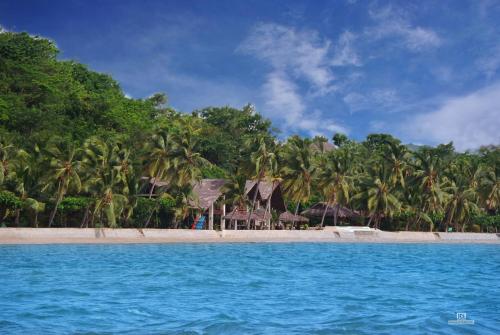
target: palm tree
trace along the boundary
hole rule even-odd
[[[225,200],[232,205],[232,212],[233,216],[237,209],[245,209],[247,205],[249,205],[247,196],[246,191],[246,179],[245,175],[240,173],[237,171],[227,182],[224,186],[222,190],[223,194],[225,194]],[[230,224],[233,220],[232,216],[230,219]]]
[[[282,158],[283,164],[281,171],[281,176],[284,181],[284,190],[297,205],[295,212],[297,216],[300,203],[308,200],[311,195],[311,189],[313,181],[316,175],[317,169],[316,165],[313,160],[314,157],[310,139],[303,139],[297,136],[292,136],[284,146]],[[293,227],[295,222],[291,222]]]
[[[36,229],[37,227],[38,229],[38,215],[45,210],[45,203],[43,203],[35,199],[31,198],[27,198],[24,202],[24,208],[33,213],[34,219],[33,223]]]
[[[478,211],[477,203],[477,191],[478,183],[477,179],[479,176],[480,170],[477,162],[465,153],[454,160],[450,166],[446,174],[447,181],[449,185],[444,189],[448,192],[447,200],[445,204],[446,222],[447,226],[455,222],[456,231],[459,231],[459,224],[462,223],[462,232],[466,223],[473,213]]]
[[[436,150],[422,150],[424,151],[414,153],[416,160],[411,165],[414,171],[411,179],[414,184],[416,192],[420,193],[421,198],[419,211],[425,213],[430,213],[434,214],[439,212],[442,210],[446,195],[441,186],[441,172],[445,170],[445,165],[442,153]]]
[[[496,212],[500,207],[500,164],[497,164],[496,167],[485,165],[481,166],[478,175],[478,191],[481,202],[486,210],[490,212]]]
[[[352,158],[349,151],[347,150],[338,149],[327,154],[327,155],[320,157],[318,164],[318,186],[322,189],[325,196],[326,204],[322,217],[320,226],[323,227],[326,214],[330,206],[341,205],[346,205],[349,201],[350,185],[351,183],[349,174],[351,166]],[[337,225],[338,215],[338,206],[334,218],[334,225]]]
[[[407,174],[408,167],[408,163],[409,154],[406,146],[388,140],[387,144],[387,148],[384,153],[383,156],[391,171],[391,182],[395,185],[400,185],[403,189],[405,186],[405,178]]]
[[[189,185],[191,186],[202,178],[202,166],[209,164],[207,160],[202,157],[198,150],[198,136],[200,135],[201,129],[195,122],[187,118],[179,121],[180,130],[173,137],[174,147],[170,168],[170,175],[177,186],[184,187],[182,186]]]
[[[46,179],[46,183],[42,190],[43,191],[51,188],[55,188],[55,204],[49,218],[48,226],[51,227],[59,205],[68,191],[73,187],[78,193],[83,185],[80,178],[81,163],[78,158],[79,150],[65,142],[60,142],[58,143],[52,144],[45,150],[49,158],[49,167]]]
[[[260,184],[263,179],[267,176],[271,177],[276,170],[277,172],[277,162],[275,153],[269,150],[269,147],[264,136],[261,136],[254,139],[247,141],[247,146],[258,145],[257,149],[251,154],[250,161],[254,168],[255,176],[257,180],[250,209],[247,220],[247,227],[251,226],[250,225],[251,216],[252,216],[259,191]]]
[[[4,138],[0,138],[0,185],[2,185],[9,174],[9,166],[10,160],[12,157],[12,155],[15,150],[14,146],[5,139]]]
[[[394,192],[394,187],[391,181],[390,174],[391,176],[390,170],[384,163],[374,163],[373,166],[368,169],[369,174],[364,179],[361,184],[362,191],[354,196],[353,199],[362,201],[365,205],[370,217],[368,224],[370,227],[371,222],[374,221],[374,228],[378,229],[379,227],[382,216],[389,217],[400,210],[401,204]]]
[[[173,145],[171,137],[172,137],[168,130],[164,129],[158,129],[146,144],[145,149],[146,153],[145,160],[145,169],[148,176],[153,182],[150,189],[149,198],[151,198],[154,192],[157,182],[165,177],[165,174],[171,165]]]
[[[129,151],[120,144],[109,141],[105,142],[95,138],[90,138],[84,145],[84,154],[83,163],[89,173],[88,180],[88,187],[97,199],[95,203],[94,214],[105,214],[108,225],[112,228],[118,227],[117,219],[124,209],[128,201],[127,194],[129,193],[127,176],[131,173],[132,168]]]

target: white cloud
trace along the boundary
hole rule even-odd
[[[335,66],[339,66],[352,65],[359,66],[361,65],[361,61],[353,45],[356,38],[356,35],[348,31],[344,31],[341,35],[335,48],[335,52],[332,60],[331,65]]]
[[[295,84],[287,78],[286,74],[282,72],[273,72],[268,75],[263,88],[264,96],[268,110],[271,111],[274,116],[284,119],[290,124],[298,122],[301,118],[305,110],[305,106],[300,95],[297,92],[297,88]]]
[[[301,31],[281,25],[269,23],[263,23],[256,25],[244,42],[239,46],[238,50],[252,55],[268,62],[276,69],[283,71],[288,71],[293,74],[296,78],[301,78],[306,80],[314,86],[314,88],[325,93],[334,88],[331,85],[334,77],[329,67],[328,60],[328,56],[331,43],[328,39],[321,39],[316,32],[305,30]]]
[[[354,35],[347,32],[340,37],[338,47],[332,48],[333,43],[328,39],[320,37],[317,32],[309,30],[301,30],[281,25],[269,23],[262,23],[255,26],[248,36],[236,50],[248,54],[266,62],[272,69],[267,75],[262,88],[262,95],[264,99],[264,113],[274,119],[284,121],[278,124],[286,133],[292,130],[306,131],[309,135],[325,135],[330,136],[332,132],[340,131],[347,133],[347,129],[326,117],[319,111],[308,112],[308,101],[336,90],[332,67],[358,63],[359,61],[351,45]]]
[[[401,10],[397,11],[390,6],[374,9],[369,12],[370,16],[377,22],[376,26],[369,29],[366,32],[369,37],[376,39],[382,39],[390,37],[399,37],[407,48],[413,51],[418,51],[439,46],[442,42],[437,33],[430,29],[412,25],[406,17],[406,13]]]
[[[287,132],[291,129],[299,130],[307,132],[310,136],[323,135],[328,137],[337,132],[348,133],[348,129],[338,124],[332,120],[323,116],[320,111],[315,111],[309,114],[306,109],[306,105],[298,92],[298,88],[290,78],[282,71],[273,71],[267,77],[263,89],[266,111],[269,116],[276,120],[283,121],[285,123],[277,123]]]
[[[475,149],[482,145],[495,144],[500,144],[500,82],[492,85],[464,96],[447,99],[439,108],[432,112],[417,115],[408,119],[402,128],[411,140],[429,142],[442,143],[453,141],[457,150]]]
[[[376,89],[371,92],[363,94],[356,92],[352,92],[344,96],[343,100],[349,107],[352,112],[355,112],[365,110],[372,110],[376,109],[379,110],[385,108],[391,108],[398,104],[400,101],[398,94],[395,90],[391,89]]]

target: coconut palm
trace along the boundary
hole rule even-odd
[[[246,179],[245,175],[238,172],[232,176],[223,187],[222,191],[225,195],[225,199],[227,203],[231,204],[233,210],[232,212],[233,216],[237,209],[245,209],[248,204],[249,206],[248,198],[246,192]],[[228,219],[232,222],[233,218]]]
[[[318,164],[318,185],[322,190],[325,196],[326,204],[322,217],[320,226],[323,227],[326,214],[330,206],[341,205],[346,205],[349,201],[350,186],[351,182],[349,173],[350,173],[352,158],[349,151],[347,150],[338,149],[320,158]],[[338,210],[336,210],[334,218],[334,225],[337,225],[338,215]]]
[[[422,196],[422,204],[421,211],[428,213],[437,213],[442,209],[446,194],[441,187],[441,173],[446,167],[441,154],[435,150],[425,150],[423,151],[413,153],[416,159],[412,164],[413,171],[412,181],[415,185]]]
[[[400,185],[403,189],[405,186],[405,177],[407,176],[408,166],[407,161],[408,163],[409,154],[406,146],[400,144],[395,142],[389,141],[387,144],[387,148],[383,155],[385,160],[388,165],[391,172],[391,182],[395,185]]]
[[[462,223],[462,232],[467,221],[469,220],[473,213],[479,211],[476,204],[478,196],[477,192],[478,184],[478,179],[480,171],[477,161],[467,154],[463,154],[455,159],[449,167],[446,174],[448,186],[444,187],[447,194],[445,206],[446,222],[447,227],[454,222],[458,232],[460,223]]]
[[[500,164],[495,167],[485,165],[481,166],[481,167],[478,173],[478,190],[479,198],[482,204],[486,210],[492,213],[496,212],[500,207]]]
[[[152,183],[149,193],[149,198],[151,198],[153,194],[158,181],[164,179],[166,173],[171,166],[172,155],[173,147],[172,136],[167,129],[157,129],[145,146],[145,171],[149,179]]]
[[[369,213],[370,220],[369,218],[368,227],[372,222],[375,229],[379,228],[380,222],[382,217],[392,217],[392,215],[400,210],[401,204],[395,194],[395,188],[391,181],[391,170],[386,164],[374,162],[372,166],[368,170],[368,174],[364,177],[360,187],[361,187],[361,191],[352,198],[362,202]]]
[[[54,207],[50,215],[48,226],[51,227],[57,212],[58,207],[69,189],[73,189],[77,192],[81,191],[82,184],[80,176],[81,168],[81,162],[78,157],[80,150],[71,145],[66,142],[60,142],[49,145],[45,152],[49,158],[49,167],[47,171],[45,186],[41,190],[45,191],[49,189],[55,189],[55,200]]]
[[[37,227],[38,229],[38,217],[39,213],[44,212],[46,207],[45,203],[43,203],[35,199],[31,198],[27,198],[24,202],[23,204],[23,208],[27,210],[29,212],[33,213],[33,223],[36,229]]]
[[[201,130],[198,124],[190,119],[181,119],[179,122],[179,131],[173,135],[174,148],[172,155],[172,160],[169,172],[173,182],[178,186],[182,187],[189,184],[191,186],[202,178],[202,167],[209,164],[207,160],[203,158],[197,149],[199,144],[198,140]]]
[[[295,212],[296,216],[301,202],[305,202],[311,197],[311,188],[317,171],[317,167],[314,161],[313,151],[310,140],[301,138],[297,136],[292,136],[283,148],[282,157],[282,161],[281,176],[284,181],[284,190],[297,205]],[[292,226],[295,224],[292,221]]]
[[[276,156],[274,152],[270,151],[265,137],[262,136],[252,140],[247,141],[247,146],[257,145],[257,150],[253,152],[250,156],[250,160],[251,164],[254,168],[255,176],[257,180],[252,200],[252,204],[248,213],[247,223],[247,227],[250,227],[250,220],[252,216],[259,191],[260,184],[266,175],[272,175],[274,171],[277,171],[277,165]]]
[[[132,165],[130,161],[128,150],[120,144],[109,141],[105,142],[96,138],[90,138],[84,145],[84,154],[83,163],[87,171],[89,171],[88,180],[88,188],[96,199],[94,210],[94,215],[98,213],[100,218],[105,215],[106,221],[111,228],[118,227],[117,217],[119,217],[128,202],[127,195],[129,191],[127,180],[128,173],[131,173]]]
[[[6,139],[4,138],[0,138],[0,185],[2,185],[9,174],[9,164],[11,159],[14,154],[15,149],[13,145]]]

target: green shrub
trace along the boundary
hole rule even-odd
[[[22,202],[14,193],[7,191],[0,191],[0,207],[4,207],[2,208],[7,209],[13,210],[21,207],[22,203]]]
[[[94,200],[92,198],[84,197],[65,197],[58,206],[58,210],[64,213],[74,212],[78,211],[83,210],[93,203]]]

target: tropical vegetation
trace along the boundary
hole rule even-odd
[[[245,180],[281,182],[290,211],[297,213],[319,200],[330,206],[343,206],[359,212],[365,220],[357,223],[388,230],[457,231],[497,231],[500,225],[500,146],[487,146],[472,152],[455,152],[452,142],[434,147],[405,145],[389,134],[372,134],[362,141],[356,141],[343,134],[332,134],[333,145],[324,137],[307,138],[296,135],[283,139],[269,121],[248,104],[241,109],[229,107],[209,107],[189,113],[181,113],[169,107],[166,95],[160,92],[142,100],[126,97],[117,82],[108,75],[95,72],[77,62],[57,59],[58,49],[52,41],[24,33],[2,32],[0,36],[0,225],[26,227],[152,227],[173,228],[189,226],[193,185],[202,178],[227,178],[226,203],[235,207],[249,206],[251,215],[256,198],[246,199]],[[341,224],[337,217],[329,221],[324,215],[318,225]]]

